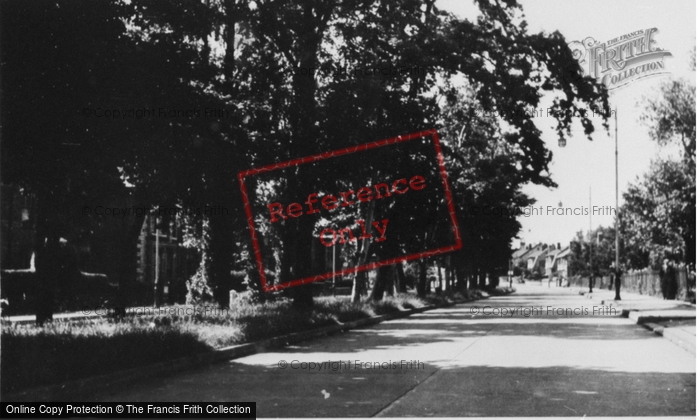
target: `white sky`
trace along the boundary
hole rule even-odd
[[[664,60],[671,77],[695,80],[695,73],[690,70],[690,52],[696,44],[696,8],[693,0],[656,1],[646,0],[520,0],[531,32],[553,32],[557,29],[569,41],[579,41],[587,37],[603,42],[634,31],[656,27],[655,46],[671,52],[673,56]],[[593,206],[615,206],[614,120],[610,124],[610,137],[599,124],[591,142],[586,139],[578,122],[574,123],[573,137],[568,139],[566,148],[558,148],[556,136],[551,128],[556,122],[546,117],[534,119],[548,147],[554,154],[550,169],[553,179],[560,187],[553,189],[531,185],[525,187],[525,192],[537,200],[536,206],[558,206],[560,202],[567,208],[588,207],[590,185]],[[670,153],[661,149],[649,138],[646,128],[637,121],[643,109],[636,104],[646,96],[654,95],[654,89],[670,76],[658,76],[636,82],[612,92],[610,104],[618,109],[619,199],[622,206],[622,194],[630,183],[647,171],[651,160],[660,153]],[[528,243],[539,242],[568,244],[578,230],[589,231],[589,216],[544,216],[519,217],[523,227],[520,237]],[[477,10],[473,2],[464,0],[437,0],[437,6],[462,17],[473,18]],[[611,214],[592,217],[593,229],[599,225],[613,226],[615,217]],[[548,103],[542,103],[542,108],[548,107]]]

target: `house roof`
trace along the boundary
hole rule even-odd
[[[522,256],[521,254],[521,259],[527,260],[533,253],[536,249],[537,248],[531,248],[533,249],[528,249]]]
[[[547,246],[542,244],[538,244],[531,249],[521,257],[521,260],[527,261],[528,266],[534,264],[534,265],[538,264],[542,257],[546,254],[547,250]],[[533,259],[532,263],[531,264],[530,259]]]
[[[547,246],[542,244],[538,244],[537,246],[532,249],[530,253],[527,254],[527,259],[531,258],[535,258],[536,259],[542,255],[543,254],[547,252]]]
[[[512,258],[515,259],[520,258],[524,255],[529,251],[527,247],[524,246],[516,250],[512,253]]]
[[[562,258],[566,257],[571,254],[571,251],[569,247],[565,247],[556,257],[556,259]]]

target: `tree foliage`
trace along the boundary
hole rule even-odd
[[[621,229],[637,266],[659,265],[659,259],[668,257],[688,263],[695,263],[696,241],[696,89],[694,84],[683,80],[670,80],[661,84],[656,96],[645,99],[643,113],[640,119],[648,127],[650,138],[665,148],[675,147],[680,149],[680,157],[659,158],[653,161],[648,172],[631,185],[623,195],[625,203],[621,210]],[[691,68],[695,69],[695,57],[693,52]],[[640,255],[648,257],[648,261],[638,260]]]
[[[494,272],[507,261],[509,240],[520,230],[515,217],[509,215],[491,220],[468,213],[471,206],[521,207],[531,202],[519,189],[527,181],[554,187],[547,170],[551,157],[532,118],[544,94],[554,92],[551,108],[559,135],[566,136],[580,111],[607,108],[606,90],[592,79],[566,69],[578,68],[563,37],[557,32],[531,34],[518,3],[510,0],[476,0],[481,15],[473,20],[461,19],[437,8],[434,0],[354,0],[336,3],[323,0],[180,0],[175,2],[100,0],[100,7],[82,2],[3,2],[2,59],[3,182],[17,183],[37,193],[43,219],[36,242],[55,241],[94,219],[51,213],[50,209],[126,194],[147,205],[220,205],[230,209],[229,216],[190,219],[202,236],[206,275],[217,303],[225,306],[228,289],[243,287],[231,278],[236,255],[252,255],[242,214],[236,176],[240,170],[425,129],[444,129],[445,152],[466,241],[460,265],[461,274]],[[286,281],[321,260],[308,238],[288,233],[279,237],[280,281]],[[100,109],[225,110],[224,116],[101,119],[80,112]],[[309,178],[294,176],[274,183],[277,194],[288,199],[305,184],[331,189],[357,180],[323,172]],[[355,253],[359,263],[375,254],[405,249],[408,243],[370,244]],[[367,159],[368,182],[408,162]],[[444,234],[429,217],[436,202],[415,203],[415,214],[439,235]],[[309,289],[295,288],[296,301],[303,307],[312,303]],[[297,231],[312,231],[315,227],[310,219],[295,219]],[[417,69],[369,76],[364,69]],[[589,137],[595,127],[583,116],[580,121]],[[133,253],[134,240],[124,242],[124,257]],[[131,231],[138,234],[139,220],[134,220]]]

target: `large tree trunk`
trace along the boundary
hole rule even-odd
[[[367,292],[368,286],[368,277],[366,271],[360,272],[354,272],[352,295],[352,302],[360,302]],[[358,249],[356,255],[356,266],[360,266],[366,264],[369,256],[369,250],[372,243],[367,239],[362,240],[358,240]],[[366,225],[371,226],[374,220],[374,215],[375,201],[371,201],[367,209],[367,214],[365,220]]]
[[[403,264],[399,263],[395,267],[397,278],[397,292],[400,293],[405,293],[407,292],[406,285],[406,278],[405,273],[403,268]]]
[[[489,283],[489,287],[490,289],[494,289],[500,284],[500,280],[498,274],[497,276],[495,272],[491,272],[489,275],[490,282]]]
[[[35,255],[36,279],[35,288],[36,324],[41,325],[46,322],[53,320],[54,306],[54,302],[59,270],[58,252],[59,244],[59,238],[54,235],[47,236],[41,235],[37,235],[37,247]]]
[[[392,292],[387,294],[393,295],[393,282],[392,274],[393,270],[391,266],[387,265],[383,265],[377,270],[377,274],[375,282],[373,286],[372,291],[370,297],[373,300],[378,301],[382,300],[385,292],[391,290]]]
[[[419,279],[417,287],[417,295],[420,297],[426,297],[427,277],[427,262],[422,258],[419,262]]]
[[[294,221],[296,227],[291,234],[290,242],[285,243],[285,247],[289,248],[288,244],[291,243],[294,249],[290,256],[294,255],[291,261],[287,260],[287,263],[291,265],[292,269],[289,280],[304,278],[307,270],[312,266],[312,272],[314,268],[313,264],[319,265],[318,259],[314,258],[314,252],[311,235],[314,225],[314,219],[301,217]],[[305,284],[290,288],[293,299],[293,307],[299,310],[309,310],[314,306],[313,295],[313,284]],[[285,252],[290,250],[285,248]]]
[[[120,263],[118,273],[118,282],[119,286],[117,300],[117,307],[124,309],[133,303],[134,293],[133,287],[136,274],[137,264],[136,252],[143,225],[147,214],[145,213],[135,215],[133,219],[129,224],[126,232],[122,239],[120,246],[120,256],[119,254]],[[120,310],[115,313],[123,316],[126,310]],[[146,207],[142,202],[137,205]]]
[[[473,290],[478,289],[478,276],[476,272],[473,271],[475,270],[470,270],[469,275],[469,284],[468,288]]]
[[[455,274],[456,286],[457,290],[466,290],[468,287],[468,278],[469,274],[466,265],[463,260],[459,261],[455,261],[455,270],[454,268]]]
[[[315,94],[317,86],[315,78],[295,72],[292,79],[294,104],[291,109],[292,140],[297,152],[301,152],[301,156],[306,156],[317,152],[314,140],[318,138],[316,125],[316,105]],[[297,57],[298,63],[289,63],[293,65],[297,64],[302,68],[316,68],[318,51],[323,33],[323,29],[314,27],[313,21],[303,22],[308,26],[308,30],[299,41],[300,48]],[[309,218],[297,218],[297,224],[300,228],[297,233],[297,245],[301,252],[301,257],[292,262],[297,273],[301,273],[311,262],[312,252],[310,238],[306,237],[313,230],[313,220]],[[295,287],[293,293],[295,308],[311,308],[313,304],[313,287],[309,285]],[[298,182],[303,186],[307,183],[301,178]],[[310,15],[308,19],[314,19]]]
[[[393,267],[389,266],[387,272],[388,278],[385,284],[385,296],[394,296],[398,293],[397,284],[397,278],[396,273]]]
[[[367,292],[368,284],[367,286],[368,281],[367,276],[367,271],[361,271],[354,274],[353,284],[351,298],[352,302],[355,303],[360,302],[364,296]]]
[[[232,215],[222,214],[213,214],[208,217],[209,233],[209,242],[207,252],[211,259],[209,266],[209,271],[208,276],[214,299],[221,307],[227,308],[229,303],[229,293],[231,289],[236,289],[241,292],[242,285],[234,285],[231,272],[233,263],[234,247],[234,242]]]
[[[58,268],[58,249],[59,239],[51,212],[56,209],[49,204],[50,194],[42,194],[37,196],[37,217],[35,235],[35,258],[36,280],[34,287],[34,292],[36,324],[40,325],[53,319],[55,293]]]
[[[451,259],[449,255],[445,258],[446,265],[445,274],[445,286],[446,292],[449,292],[453,290],[452,279],[452,272]]]

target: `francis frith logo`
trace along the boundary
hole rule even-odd
[[[670,52],[655,46],[656,42],[654,36],[658,31],[656,27],[644,30],[639,30],[619,36],[606,42],[599,42],[590,36],[581,41],[575,41],[568,44],[585,75],[596,79],[610,90],[614,90],[628,85],[632,82],[648,77],[667,73],[664,58],[672,56]]]

